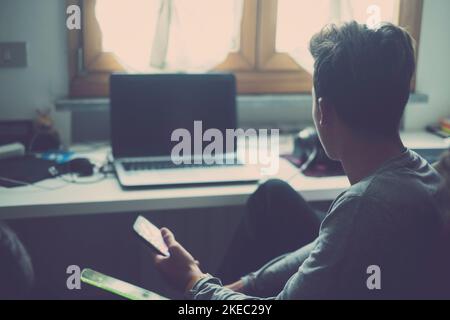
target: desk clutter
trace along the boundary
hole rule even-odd
[[[50,150],[59,150],[61,146],[60,136],[56,129],[55,129],[50,109],[45,109],[43,110],[37,110],[35,119],[31,120],[4,120],[0,121],[0,146],[4,146],[10,144],[15,144],[19,143],[24,146],[25,152],[44,152]]]
[[[0,186],[8,188],[32,184],[53,177],[49,169],[57,164],[56,160],[44,159],[31,154],[33,152],[38,152],[52,149],[56,150],[60,148],[60,142],[59,135],[54,127],[49,108],[44,110],[38,110],[34,120],[18,120],[0,121]]]
[[[22,157],[16,157],[0,160],[0,186],[9,188],[27,185],[35,183],[53,177],[49,170],[52,167],[56,165],[56,162],[48,160],[36,158],[35,156],[24,156]]]
[[[304,176],[319,178],[326,177],[345,176],[345,173],[340,162],[329,159],[324,150],[319,140],[316,130],[312,127],[300,131],[294,140],[294,146],[293,151],[282,155],[281,157],[287,160],[299,170]],[[425,147],[411,146],[412,150],[424,158],[428,163],[433,164],[438,162],[443,153],[448,149],[444,147],[445,143],[440,147],[433,148]]]
[[[0,186],[8,188],[30,185],[34,184],[43,180],[60,176],[67,174],[74,174],[81,177],[87,177],[93,175],[94,171],[94,165],[87,159],[74,159],[74,153],[62,150],[59,135],[55,128],[51,115],[50,109],[38,110],[34,120],[22,120],[0,121]]]
[[[315,128],[311,127],[299,132],[294,141],[294,148],[293,153],[282,155],[282,157],[298,168],[300,172],[306,176],[315,177],[322,177],[341,176],[345,175],[344,171],[340,162],[329,159],[322,146]]]
[[[438,124],[431,125],[427,127],[427,131],[435,135],[444,139],[450,139],[450,117],[448,118],[444,118],[440,120]]]
[[[0,160],[0,186],[10,188],[35,184],[36,183],[50,178],[59,177],[68,174],[74,175],[78,177],[89,177],[93,175],[95,166],[88,159],[82,158],[77,158],[60,163],[54,160],[45,159],[34,155],[26,155],[19,157],[14,157]]]

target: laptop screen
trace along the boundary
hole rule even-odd
[[[110,82],[111,124],[111,135],[114,158],[127,157],[170,156],[173,147],[180,142],[170,140],[175,129],[185,129],[190,132],[192,149],[192,154],[198,155],[198,149],[194,152],[194,139],[202,139],[201,135],[208,129],[213,128],[220,130],[225,140],[225,129],[236,129],[236,88],[234,75],[228,74],[169,74],[145,75],[113,74]],[[197,129],[194,133],[194,121],[201,121],[202,131],[199,138],[199,127],[197,122]],[[211,142],[202,142],[203,148]]]

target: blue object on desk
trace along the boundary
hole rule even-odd
[[[55,151],[50,151],[43,153],[39,154],[39,158],[46,160],[54,161],[59,164],[64,163],[65,163],[71,160],[74,155],[74,152],[68,151],[63,151],[57,150]]]

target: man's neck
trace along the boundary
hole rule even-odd
[[[341,162],[351,184],[353,185],[372,174],[387,161],[402,154],[404,152],[405,148],[399,136],[391,139],[376,140],[352,139],[347,143],[346,143],[341,155]]]

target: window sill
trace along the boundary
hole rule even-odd
[[[294,95],[289,94],[285,95],[239,95],[237,98],[238,109],[248,107],[254,108],[273,107],[293,107],[297,108],[306,107],[310,107],[312,103],[312,97],[308,94],[296,94]],[[56,110],[61,111],[81,111],[106,110],[109,106],[109,98],[93,98],[91,99],[63,99],[56,101]],[[413,93],[410,98],[409,103],[428,103],[428,95],[420,93]]]
[[[293,95],[239,95],[237,99],[237,105],[239,122],[241,126],[248,126],[250,125],[258,127],[267,126],[283,128],[299,127],[312,124],[311,114],[312,96],[308,94],[297,94]],[[109,107],[109,98],[96,98],[92,99],[65,99],[56,101],[55,105],[57,111],[83,112],[98,111],[107,111]],[[428,95],[419,93],[412,93],[408,104],[424,104],[428,103]]]

